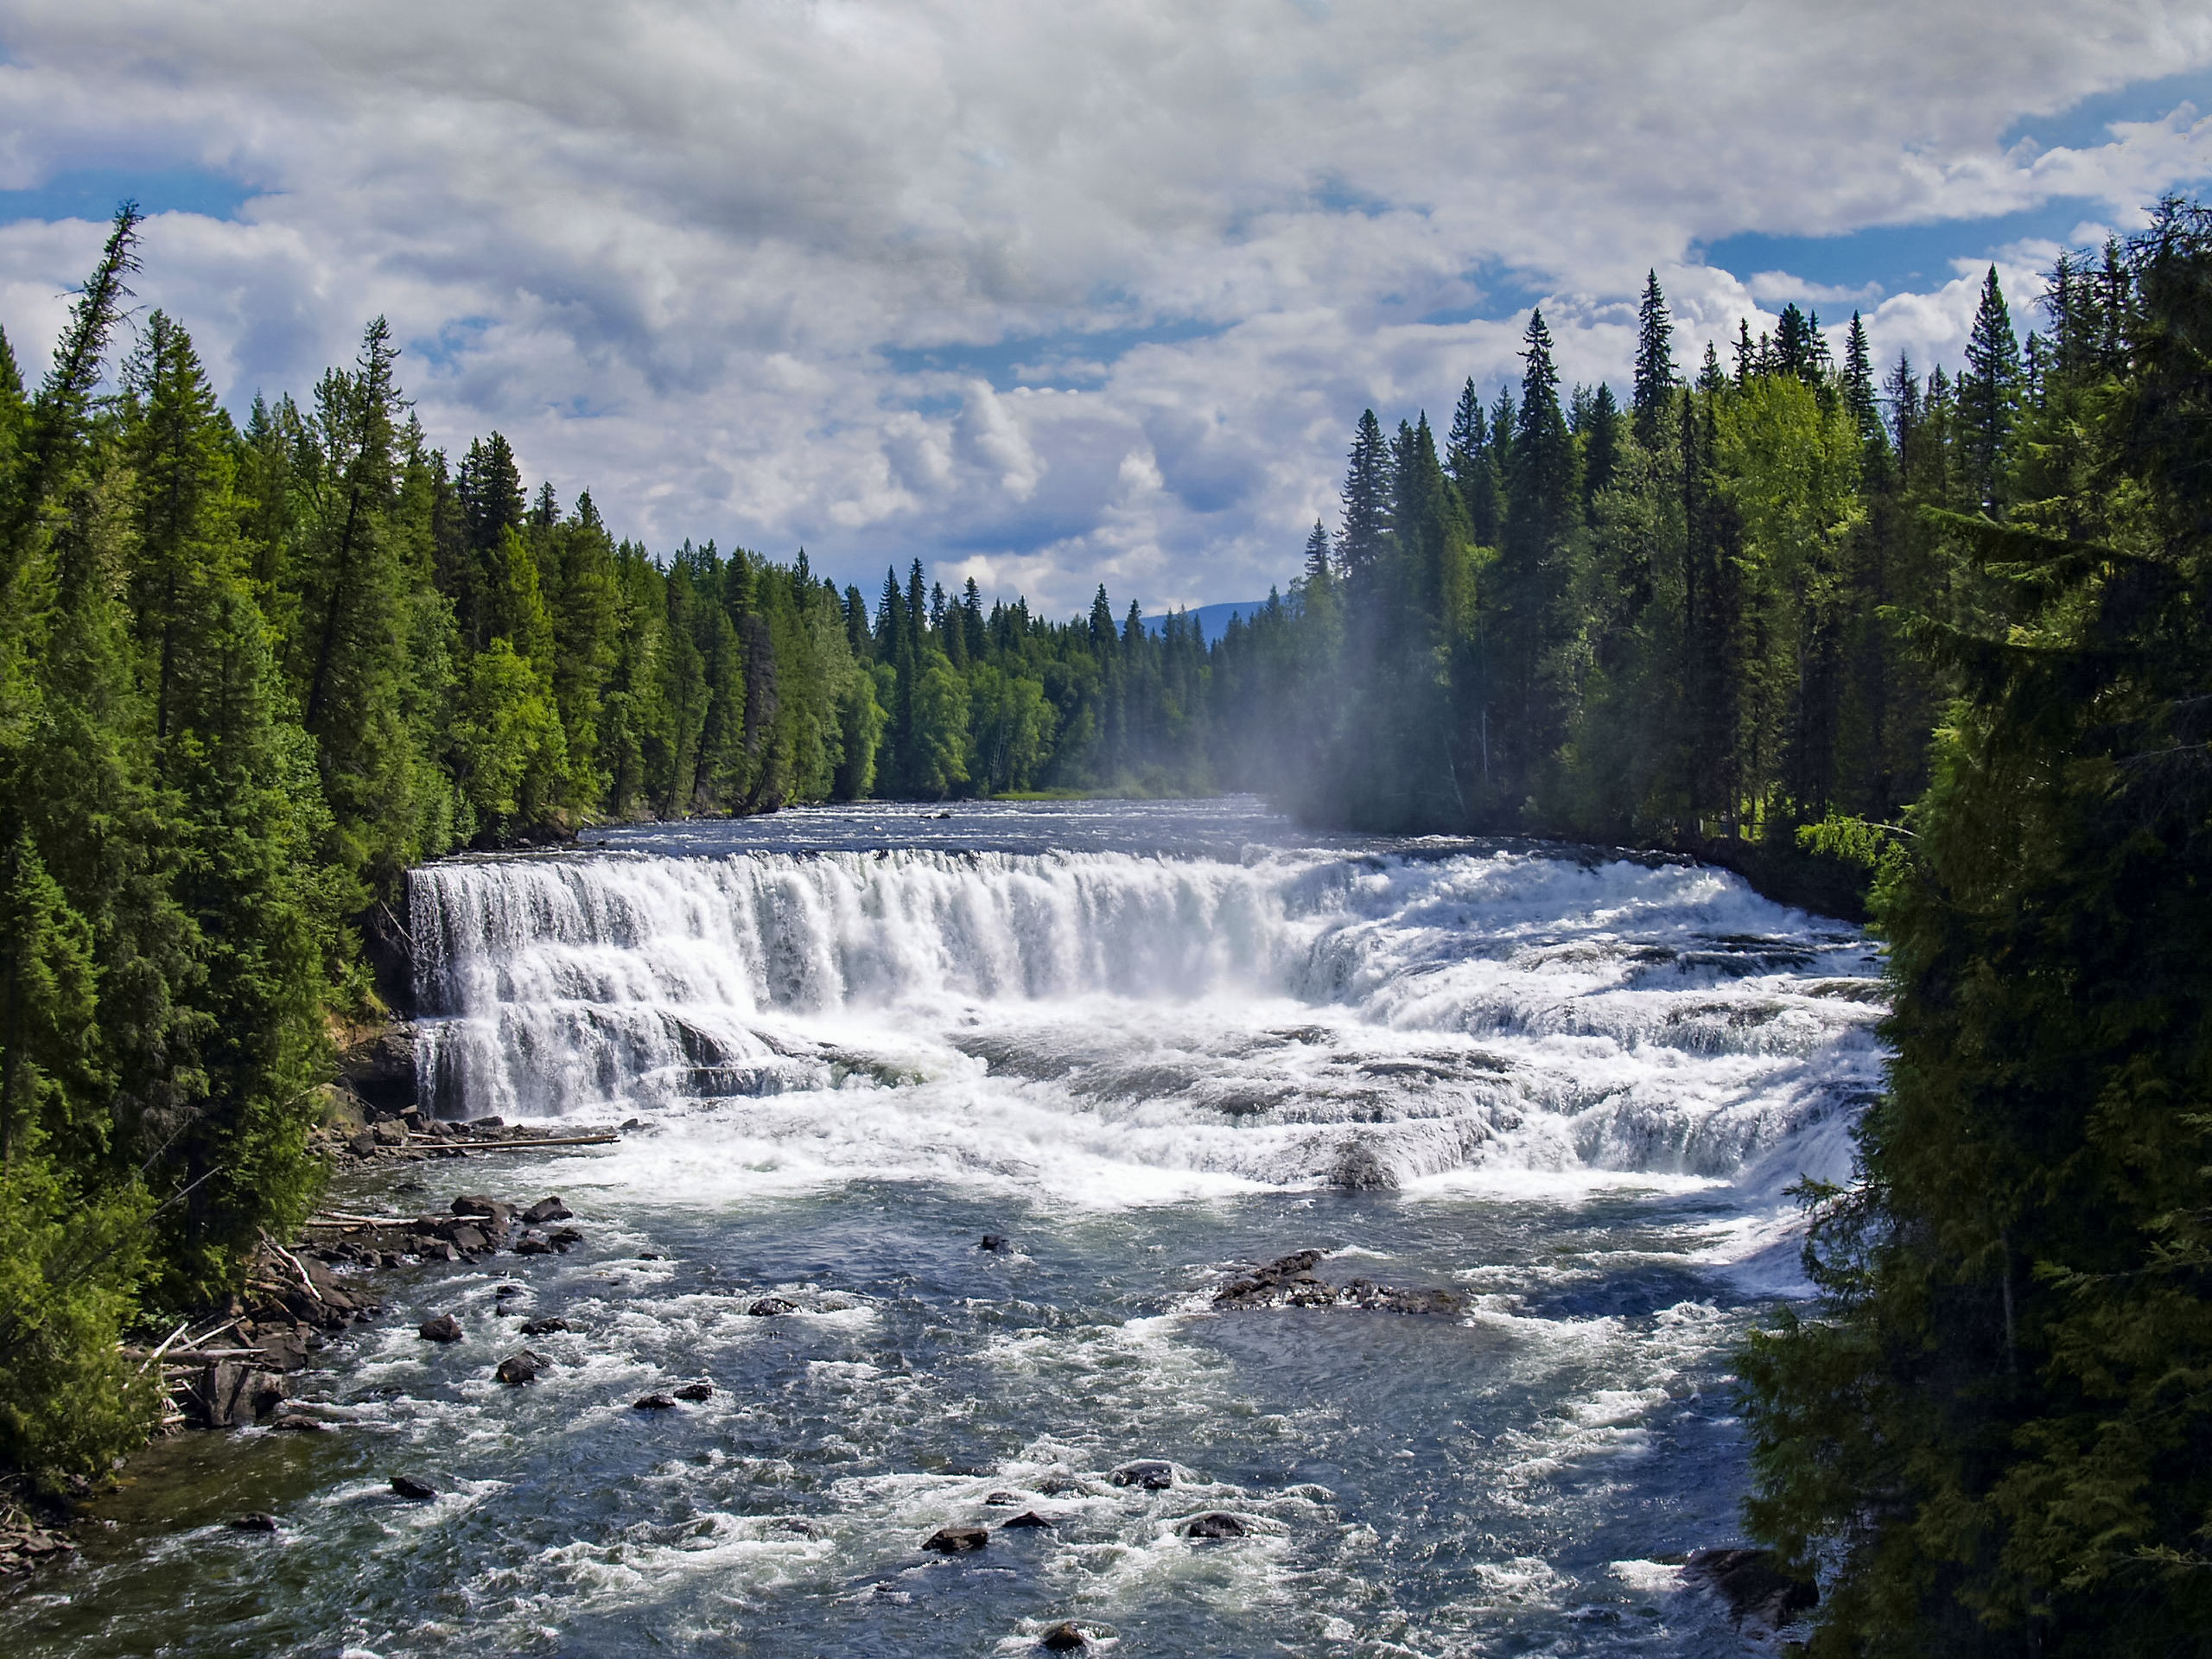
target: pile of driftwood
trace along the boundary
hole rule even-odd
[[[321,1242],[321,1255],[371,1267],[394,1267],[410,1256],[423,1261],[472,1260],[507,1248],[522,1255],[564,1254],[583,1237],[574,1229],[554,1224],[571,1219],[571,1213],[556,1195],[524,1207],[478,1193],[455,1198],[450,1213],[399,1216],[330,1210],[308,1221],[307,1230]]]
[[[167,1430],[190,1424],[228,1428],[272,1421],[276,1427],[309,1427],[309,1420],[289,1421],[288,1374],[302,1370],[321,1337],[373,1316],[380,1306],[355,1287],[341,1283],[325,1263],[288,1249],[264,1234],[250,1262],[245,1288],[222,1312],[182,1321],[151,1350],[124,1348],[124,1357],[137,1360],[139,1376],[157,1366],[168,1402],[162,1425]]]

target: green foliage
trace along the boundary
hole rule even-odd
[[[141,1445],[160,1414],[159,1376],[136,1367],[118,1352],[118,1337],[131,1316],[146,1236],[148,1205],[130,1189],[89,1200],[50,1159],[19,1148],[0,1168],[0,1463],[52,1482],[61,1476],[104,1474],[113,1459]]]
[[[2212,594],[2206,432],[2212,429],[2212,223],[2172,205],[2123,255],[2126,359],[2084,352],[2024,419],[2030,448],[2081,446],[2088,463],[2065,495],[2012,499],[2012,524],[1952,516],[1938,521],[1983,582],[1960,616],[1923,618],[1917,632],[1959,684],[1908,849],[1839,824],[1830,838],[1881,861],[1877,900],[1896,988],[1891,1090],[1860,1128],[1861,1183],[1817,1208],[1808,1258],[1827,1297],[1819,1319],[1784,1319],[1754,1341],[1744,1367],[1760,1482],[1749,1510],[1754,1529],[1803,1560],[1823,1561],[1832,1590],[1814,1649],[1832,1654],[2161,1655],[2202,1652],[2212,1622],[2212,1244],[2211,980],[2202,944],[2212,922],[2212,783],[2202,711],[2212,659],[2201,620]]]

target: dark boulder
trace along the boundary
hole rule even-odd
[[[427,1501],[438,1497],[438,1489],[426,1482],[404,1474],[391,1478],[391,1490],[398,1497],[411,1501]]]
[[[711,1383],[704,1382],[696,1382],[679,1388],[673,1392],[677,1400],[693,1402],[702,1402],[713,1397],[715,1390]]]
[[[556,1316],[529,1320],[519,1327],[519,1333],[527,1336],[536,1336],[558,1332],[567,1332],[572,1328],[565,1319]]]
[[[418,1328],[418,1334],[422,1339],[443,1344],[448,1344],[461,1340],[464,1334],[461,1324],[454,1315],[448,1313],[423,1321]]]
[[[244,1427],[268,1417],[287,1396],[287,1384],[281,1376],[234,1361],[217,1361],[206,1365],[191,1391],[204,1419],[210,1427]]]
[[[488,1231],[503,1236],[515,1217],[515,1211],[512,1205],[485,1195],[470,1194],[459,1196],[453,1201],[452,1211],[454,1216],[478,1220]]]
[[[496,1369],[495,1376],[498,1381],[508,1386],[520,1386],[535,1381],[546,1363],[541,1356],[526,1350],[504,1358]]]
[[[988,1494],[984,1500],[985,1505],[994,1507],[1012,1507],[1017,1505],[1020,1501],[1015,1492],[999,1491]]]
[[[319,1433],[329,1432],[330,1426],[321,1419],[296,1411],[280,1410],[270,1424],[272,1431]]]
[[[307,1363],[309,1331],[304,1326],[278,1326],[259,1330],[252,1340],[261,1351],[260,1360],[263,1365],[275,1370],[290,1371],[303,1369]]]
[[[1185,1522],[1179,1529],[1183,1536],[1196,1539],[1220,1539],[1247,1536],[1251,1529],[1241,1517],[1227,1511],[1207,1511]]]
[[[925,1550],[949,1554],[958,1554],[982,1550],[988,1546],[989,1535],[987,1529],[978,1527],[950,1526],[939,1529],[923,1541],[921,1548]]]
[[[556,1194],[539,1200],[523,1211],[521,1218],[527,1225],[538,1226],[550,1222],[565,1221],[572,1218],[572,1213]]]
[[[557,1229],[548,1236],[548,1241],[555,1251],[563,1253],[582,1241],[583,1235],[575,1229],[563,1227]]]
[[[1010,1249],[1011,1242],[1006,1236],[991,1233],[982,1234],[978,1249],[987,1252],[1001,1252]]]
[[[1395,1191],[1400,1185],[1396,1175],[1363,1139],[1348,1140],[1338,1150],[1328,1173],[1327,1182],[1331,1186],[1347,1191]]]
[[[472,1256],[485,1253],[492,1248],[491,1239],[474,1224],[463,1224],[454,1228],[450,1235],[451,1243],[462,1255]]]
[[[1707,1548],[1693,1551],[1683,1568],[1683,1582],[1713,1592],[1726,1602],[1737,1624],[1777,1630],[1819,1603],[1816,1585],[1785,1572],[1780,1558],[1772,1551],[1745,1548]]]
[[[373,1112],[404,1117],[416,1107],[417,1081],[412,1027],[395,1023],[344,1049],[339,1056],[338,1084]]]
[[[1039,1638],[1039,1645],[1046,1649],[1057,1652],[1080,1651],[1089,1645],[1089,1639],[1074,1623],[1063,1621],[1050,1627]]]
[[[797,1312],[797,1305],[783,1298],[772,1296],[758,1299],[750,1305],[747,1311],[749,1315],[761,1317],[785,1315]]]
[[[1175,1471],[1172,1463],[1156,1459],[1141,1459],[1125,1463],[1109,1472],[1114,1485],[1124,1487],[1135,1486],[1147,1491],[1166,1490],[1175,1484]]]
[[[1055,1529],[1057,1523],[1031,1510],[1012,1517],[1001,1523],[1001,1529]]]
[[[677,1403],[674,1398],[664,1393],[655,1392],[641,1396],[633,1402],[632,1408],[639,1411],[673,1409]]]
[[[540,1255],[553,1253],[554,1247],[546,1236],[534,1230],[526,1230],[512,1245],[515,1255],[525,1256]]]
[[[244,1514],[232,1519],[229,1524],[233,1530],[273,1534],[280,1529],[280,1524],[276,1516],[266,1512],[255,1511]]]

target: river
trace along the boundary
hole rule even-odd
[[[351,1412],[334,1433],[190,1435],[138,1459],[83,1559],[0,1607],[0,1636],[16,1655],[981,1655],[1029,1652],[1053,1621],[1073,1618],[1129,1656],[1699,1655],[1743,1645],[1712,1599],[1680,1586],[1683,1552],[1738,1540],[1746,1456],[1729,1374],[1731,1350],[1777,1300],[1801,1294],[1790,1183],[1848,1173],[1850,1122],[1880,1078],[1878,960],[1859,931],[1769,903],[1723,871],[1565,848],[1318,836],[1238,800],[801,809],[757,820],[597,832],[570,851],[442,861],[412,879],[425,1088],[442,1116],[636,1122],[620,1145],[391,1172],[342,1189],[353,1202],[438,1207],[462,1189],[564,1197],[587,1240],[574,1254],[377,1274],[387,1316],[321,1356],[302,1389]],[[1341,1306],[1216,1310],[1212,1294],[1243,1267],[1310,1247],[1324,1277],[1456,1291],[1460,1311],[1440,1316]],[[998,1493],[1053,1521],[949,1560],[917,1548],[938,1527],[1003,1521]],[[523,1389],[492,1380],[521,1315],[565,1317],[574,1329],[528,1340],[552,1367]],[[1173,1486],[1114,1485],[1109,1471],[1135,1458],[1173,1463]],[[1240,1516],[1246,1536],[1193,1540],[1181,1524],[1212,1510]],[[696,1379],[711,1399],[648,1413],[632,1401]],[[451,1311],[467,1335],[443,1348],[417,1339],[417,1321]],[[387,1483],[406,1471],[441,1489],[434,1503],[400,1503]],[[224,1525],[248,1508],[279,1516],[274,1536]]]

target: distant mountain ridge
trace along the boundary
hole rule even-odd
[[[1198,620],[1203,639],[1209,644],[1218,641],[1224,635],[1230,620],[1235,618],[1246,617],[1265,607],[1266,601],[1220,602],[1198,607],[1187,613]],[[1146,617],[1145,621],[1147,630],[1155,635],[1163,632],[1166,618],[1164,614]]]

